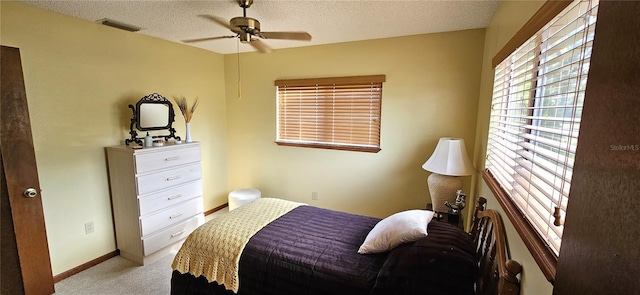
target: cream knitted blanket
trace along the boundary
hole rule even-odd
[[[183,274],[188,272],[196,277],[203,276],[210,282],[215,281],[224,285],[226,289],[237,293],[239,286],[238,270],[241,253],[251,237],[266,225],[295,208],[304,204],[279,199],[267,198],[262,198],[236,209],[227,214],[213,219],[198,228],[187,238],[173,261],[172,268]]]

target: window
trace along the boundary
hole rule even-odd
[[[385,80],[384,74],[374,76],[366,76],[285,80],[276,80],[277,98],[277,135],[276,144],[285,145],[372,152],[378,152],[380,148],[380,127],[382,84]]]
[[[594,39],[598,0],[584,0],[571,3],[518,48],[496,66],[492,101],[486,166],[492,178],[498,183],[508,200],[526,220],[555,260],[560,250],[563,230],[562,219],[565,214],[570,188],[585,91],[590,62],[592,43]]]

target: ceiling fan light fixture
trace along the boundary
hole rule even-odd
[[[247,43],[251,42],[251,35],[250,33],[242,32],[240,33],[239,34],[239,38],[241,43]]]

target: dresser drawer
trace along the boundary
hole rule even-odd
[[[168,170],[163,170],[159,172],[138,176],[136,180],[137,184],[138,195],[143,195],[174,186],[184,184],[191,181],[197,180],[201,178],[201,167],[200,163],[196,163],[196,164]]]
[[[202,180],[196,180],[196,181],[188,183],[184,185],[176,186],[170,188],[153,194],[142,197],[139,200],[139,215],[144,216],[154,212],[180,203],[185,201],[202,195]]]
[[[200,147],[196,144],[195,146],[181,149],[171,149],[154,152],[135,154],[135,163],[136,173],[143,173],[177,166],[191,163],[200,162]]]
[[[144,255],[148,255],[185,238],[200,225],[204,223],[204,217],[202,213],[196,217],[189,219],[184,222],[161,231],[142,240],[143,243]]]
[[[156,232],[161,229],[169,227],[203,212],[203,197],[199,197],[194,199],[184,202],[176,206],[157,212],[157,213],[146,216],[140,218],[141,230],[141,235],[145,237]]]

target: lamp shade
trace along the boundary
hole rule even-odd
[[[459,138],[440,138],[438,144],[430,158],[422,165],[423,169],[437,174],[452,176],[467,176],[475,173],[475,169],[468,157],[463,139]]]

